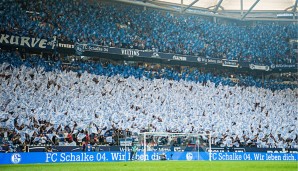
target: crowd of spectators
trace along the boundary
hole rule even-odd
[[[298,29],[297,25],[293,24],[280,25],[275,23],[267,24],[258,23],[256,26],[242,26],[234,23],[218,24],[196,15],[190,15],[171,12],[148,8],[146,10],[140,6],[134,6],[126,4],[103,1],[92,1],[76,0],[72,1],[62,0],[54,0],[48,1],[44,0],[36,1],[24,0],[20,1],[16,0],[10,1],[6,0],[1,2],[1,33],[5,33],[23,36],[31,36],[50,39],[55,36],[60,40],[82,43],[88,43],[116,47],[145,49],[163,52],[192,55],[201,55],[206,57],[219,58],[225,58],[231,60],[236,60],[258,64],[294,64],[297,62],[296,53],[292,50],[288,40],[298,38]]]
[[[262,80],[247,76],[239,77],[237,83],[228,78],[185,68],[182,72],[167,68],[156,70],[149,70],[142,67],[134,67],[126,65],[103,65],[99,63],[74,61],[65,67],[60,60],[46,61],[38,55],[29,55],[23,60],[18,52],[6,52],[0,51],[0,143],[19,145],[45,144],[56,145],[109,144],[119,144],[119,139],[127,135],[134,135],[147,130],[149,125],[152,131],[163,132],[212,133],[213,143],[223,147],[255,145],[261,147],[297,148],[298,135],[297,125],[297,84],[280,84],[276,79]],[[196,15],[189,15],[160,10],[103,1],[63,0],[39,1],[21,0],[5,0],[0,2],[0,33],[50,39],[55,36],[61,41],[96,44],[106,46],[147,50],[188,55],[199,55],[215,58],[223,58],[259,64],[295,64],[298,60],[290,46],[289,40],[298,38],[298,25],[260,24],[253,26],[241,26],[234,23],[218,24]]]
[[[151,131],[162,132],[211,133],[214,143],[223,147],[233,147],[252,145],[259,147],[297,148],[297,88],[291,89],[280,89],[275,91],[255,86],[229,86],[230,80],[220,77],[214,77],[210,74],[198,73],[194,80],[188,78],[194,76],[186,70],[179,75],[177,80],[170,77],[168,73],[175,75],[175,71],[167,70],[156,72],[146,71],[142,68],[120,65],[109,65],[105,67],[101,64],[77,62],[69,64],[69,66],[77,66],[75,70],[62,69],[60,61],[48,63],[35,54],[25,60],[20,59],[18,52],[0,52],[0,126],[1,130],[0,137],[2,142],[10,144],[46,144],[75,145],[88,143],[99,144],[116,144],[120,138],[129,133],[134,135],[147,130],[150,125]]]

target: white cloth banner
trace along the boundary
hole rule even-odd
[[[82,133],[79,133],[77,137],[77,138],[82,140],[86,135]]]

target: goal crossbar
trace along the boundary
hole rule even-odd
[[[145,132],[138,134],[142,136],[143,136],[144,140],[143,138],[143,148],[144,156],[146,156],[146,138],[148,135],[155,136],[188,136],[197,137],[204,136],[208,136],[209,144],[208,142],[209,148],[208,152],[209,154],[209,161],[211,161],[211,154],[212,156],[211,151],[212,153],[211,146],[211,134],[199,133],[176,133],[160,132]],[[199,146],[198,148],[198,157],[199,155]],[[144,161],[146,161],[146,157],[142,157],[144,158]],[[198,137],[198,141],[200,141],[199,139]],[[199,157],[198,158],[199,160]]]

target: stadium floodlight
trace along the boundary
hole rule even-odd
[[[166,152],[171,153],[171,157],[166,159],[175,160],[177,159],[172,159],[172,155],[176,152],[187,152],[184,154],[190,154],[191,156],[192,157],[186,156],[186,160],[201,160],[201,156],[205,156],[205,161],[207,157],[210,162],[211,160],[212,151],[211,146],[211,134],[183,133],[178,133],[158,132],[145,132],[139,134],[139,141],[141,148],[143,151],[143,156],[142,160],[147,161],[147,153],[152,152],[156,152],[160,154],[166,154]],[[193,157],[192,155],[197,155]]]

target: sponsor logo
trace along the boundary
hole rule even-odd
[[[21,155],[19,153],[15,153],[13,154],[12,154],[11,158],[11,162],[15,164],[17,164],[21,162]]]
[[[249,68],[253,70],[256,70],[254,69],[258,70],[262,70],[269,71],[270,69],[270,67],[268,66],[264,66],[252,64],[249,64]]]
[[[250,69],[253,69],[251,70],[255,69],[255,65],[253,64],[249,64]]]
[[[127,55],[128,57],[139,56],[140,56],[139,50],[135,50],[125,49],[121,49],[121,54],[123,55]]]
[[[221,60],[213,59],[209,59],[211,58],[207,59],[207,62],[210,63],[221,63]]]
[[[173,58],[175,60],[186,61],[188,59],[186,57],[182,56],[174,55]]]
[[[238,66],[238,61],[233,61],[223,60],[222,62],[222,66],[233,67],[238,67],[239,65]]]
[[[82,55],[85,50],[84,49],[83,45],[79,44],[76,44],[75,49],[76,54],[78,55]]]
[[[160,58],[159,54],[156,52],[155,51],[151,57],[154,58]]]
[[[70,48],[71,49],[75,47],[73,44],[70,44],[58,43],[58,46],[64,48]]]
[[[294,64],[277,64],[276,63],[275,68],[294,68],[297,66]],[[271,67],[272,69],[272,64]]]
[[[189,152],[187,153],[186,154],[186,158],[188,161],[193,160],[193,154]]]

